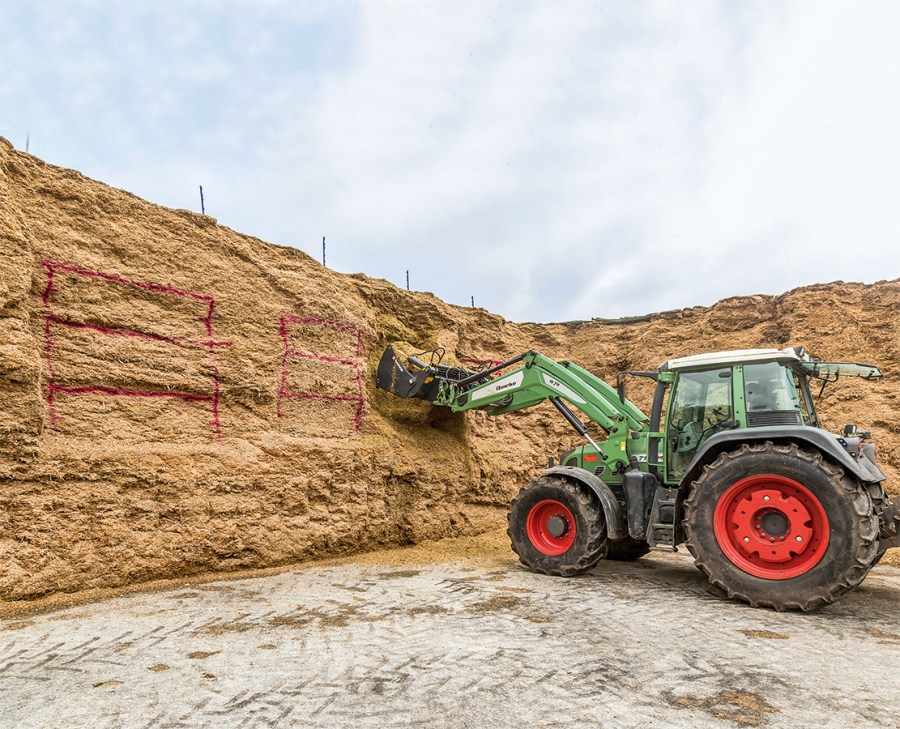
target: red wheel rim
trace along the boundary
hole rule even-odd
[[[532,545],[540,552],[549,556],[556,556],[565,553],[574,543],[576,532],[575,520],[570,510],[563,504],[554,500],[543,500],[531,508],[526,520],[526,533]]]
[[[732,485],[718,501],[714,515],[714,531],[717,542],[729,560],[745,572],[758,577],[776,580],[793,578],[806,573],[820,561],[828,546],[829,522],[825,510],[818,498],[804,486],[793,480],[779,475],[758,475],[745,478]]]

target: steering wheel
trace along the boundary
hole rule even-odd
[[[723,419],[711,425],[702,431],[699,437],[698,441],[698,445],[710,434],[720,429],[723,423],[728,421]],[[728,412],[726,409],[725,413],[727,416]]]

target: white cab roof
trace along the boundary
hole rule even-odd
[[[772,361],[799,362],[803,361],[794,348],[786,348],[782,350],[774,349],[754,349],[722,351],[695,355],[667,360],[660,365],[660,370],[675,371],[685,369],[739,363]]]

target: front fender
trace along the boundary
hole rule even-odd
[[[573,466],[555,466],[542,471],[543,475],[557,475],[566,477],[576,481],[587,487],[598,497],[606,519],[607,535],[611,541],[619,541],[627,536],[628,532],[624,514],[621,506],[609,486],[594,474],[584,469]]]
[[[721,452],[732,449],[744,443],[753,443],[762,441],[781,442],[788,441],[808,446],[820,452],[822,456],[840,466],[864,483],[876,483],[886,480],[885,474],[873,463],[867,459],[854,460],[838,443],[835,437],[826,431],[808,426],[771,426],[719,432],[708,439],[698,450],[682,477],[681,485],[687,485],[698,477],[704,465],[712,461]]]

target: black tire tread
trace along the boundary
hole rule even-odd
[[[869,484],[868,489],[869,496],[872,502],[874,510],[880,525],[883,519],[883,515],[890,505],[891,501],[889,496],[883,486],[883,482],[873,484]],[[887,551],[886,547],[883,549],[879,548],[870,565],[873,567],[878,564]],[[879,528],[879,536],[881,536],[881,531]]]

